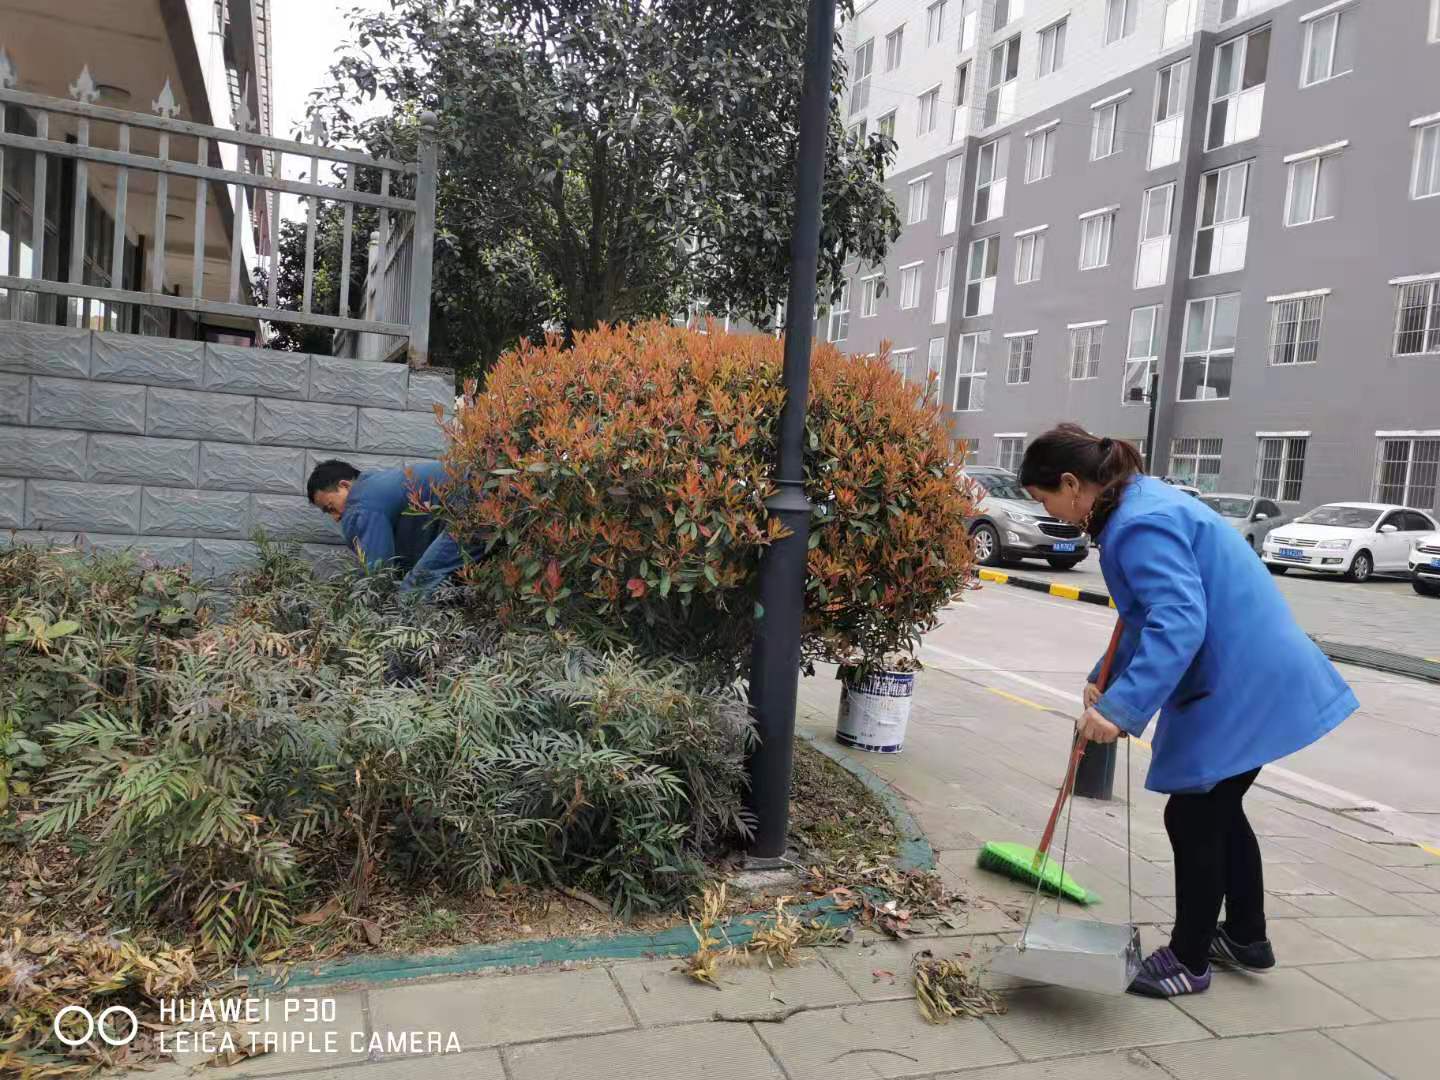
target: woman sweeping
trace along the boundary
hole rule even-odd
[[[1086,529],[1100,543],[1102,573],[1125,627],[1107,689],[1097,689],[1098,665],[1087,681],[1079,730],[1090,741],[1108,743],[1123,734],[1139,736],[1159,712],[1146,787],[1170,796],[1163,816],[1174,854],[1176,912],[1171,942],[1148,956],[1130,991],[1159,998],[1201,992],[1211,985],[1211,962],[1258,972],[1275,966],[1266,931],[1261,853],[1241,802],[1263,766],[1313,743],[1359,707],[1354,694],[1329,661],[1299,628],[1268,572],[1241,536],[1198,500],[1146,475],[1135,447],[1066,424],[1039,437],[1025,452],[1019,480],[1051,515]]]

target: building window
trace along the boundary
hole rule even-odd
[[[1182,43],[1189,39],[1194,29],[1197,0],[1165,0],[1164,23],[1162,42],[1165,49]]]
[[[1440,354],[1440,279],[1404,284],[1400,287],[1395,346],[1395,354],[1403,355]]]
[[[956,85],[954,99],[954,109],[952,117],[952,127],[951,142],[958,142],[968,134],[970,111],[968,105],[971,63],[968,61],[956,67]]]
[[[1353,36],[1353,17],[1346,8],[1309,21],[1306,26],[1304,59],[1301,86],[1309,86],[1351,72],[1353,68],[1354,51]]]
[[[1412,198],[1418,199],[1440,195],[1440,118],[1429,118],[1435,121],[1431,123],[1417,123],[1411,190]]]
[[[901,64],[903,53],[903,39],[904,29],[902,25],[886,36],[886,54],[885,69],[887,73],[896,70]]]
[[[1063,66],[1068,20],[1068,16],[1047,27],[1039,32],[1039,64],[1038,77],[1044,77],[1058,71]]]
[[[1072,381],[1084,381],[1098,378],[1105,326],[1101,323],[1078,327],[1070,327],[1070,354],[1069,377]]]
[[[984,407],[986,373],[990,335],[988,331],[961,335],[953,409],[959,412],[979,412]]]
[[[849,112],[853,114],[867,108],[870,100],[870,81],[873,64],[874,43],[873,39],[864,43],[856,50],[853,68]]]
[[[1120,102],[1119,101],[1094,109],[1092,121],[1091,160],[1097,160],[1116,154],[1122,146],[1118,134]]]
[[[1207,150],[1254,138],[1260,133],[1268,59],[1270,31],[1267,27],[1223,43],[1216,49],[1206,143]]]
[[[1116,214],[1114,207],[1089,213],[1081,219],[1080,269],[1085,270],[1105,267],[1109,265]]]
[[[1017,474],[1023,459],[1025,435],[1010,435],[1000,436],[996,435],[996,442],[997,447],[996,462],[997,466]]]
[[[1131,314],[1122,389],[1122,403],[1126,405],[1149,404],[1152,378],[1158,368],[1160,351],[1161,307],[1156,305],[1134,309]]]
[[[980,440],[975,437],[968,437],[959,445],[963,447],[964,457],[963,464],[967,466],[978,464],[980,457]]]
[[[1329,219],[1334,216],[1335,202],[1335,175],[1338,152],[1312,156],[1288,165],[1286,208],[1286,226],[1295,226]]]
[[[917,123],[917,134],[922,136],[934,132],[938,126],[939,104],[941,89],[938,85],[920,95]]]
[[[1009,337],[1009,350],[1006,382],[1010,385],[1021,385],[1030,383],[1036,337],[1034,333]]]
[[[980,147],[978,155],[974,213],[972,223],[979,224],[1003,216],[1006,196],[1009,149],[1009,136],[1003,136]]]
[[[968,317],[987,316],[993,312],[998,266],[999,237],[988,237],[971,243],[968,261],[964,315]]]
[[[850,127],[847,132],[847,136],[852,143],[862,145],[866,142],[867,128],[867,122],[863,119]]]
[[[927,367],[925,375],[925,389],[927,397],[932,386],[938,391],[943,381],[943,376],[945,353],[945,338],[941,337],[930,338],[927,357]]]
[[[1431,0],[1431,7],[1429,19],[1429,28],[1428,39],[1430,43],[1440,43],[1440,0]]]
[[[1191,62],[1187,59],[1171,65],[1159,71],[1157,75],[1155,110],[1152,127],[1148,167],[1153,169],[1176,163],[1179,159],[1184,123],[1184,112]]]
[[[1105,36],[1105,44],[1112,44],[1132,34],[1136,28],[1139,5],[1139,0],[1107,0]]]
[[[1024,0],[995,0],[993,11],[992,29],[1001,29],[1012,21],[1023,16],[1024,12]]]
[[[1025,183],[1033,183],[1053,175],[1058,122],[1043,130],[1032,132],[1026,136],[1026,152]]]
[[[1135,279],[1135,288],[1144,288],[1162,285],[1167,281],[1170,252],[1170,240],[1173,222],[1175,183],[1174,182],[1148,189],[1143,196]]]
[[[1429,510],[1436,507],[1437,480],[1440,476],[1440,437],[1399,437],[1380,439],[1375,495],[1376,501]]]
[[[1221,10],[1220,19],[1221,23],[1227,23],[1235,20],[1249,11],[1251,0],[1221,0]]]
[[[922,264],[917,263],[900,268],[900,292],[899,305],[901,310],[908,310],[918,308],[919,302]]]
[[[829,330],[828,339],[832,342],[839,342],[845,340],[848,336],[850,309],[850,286],[847,280],[841,287],[839,297],[832,304],[829,316]]]
[[[1015,114],[1015,90],[1018,78],[1020,47],[1020,35],[1016,36],[992,48],[984,118],[984,126],[989,127],[1003,119],[1008,120]]]
[[[908,224],[914,225],[923,221],[928,217],[929,201],[929,177],[925,176],[910,182],[908,186]]]
[[[1203,174],[1200,193],[1200,213],[1197,228],[1192,272],[1195,277],[1241,270],[1245,265],[1248,242],[1248,185],[1250,162],[1246,162]]]
[[[947,160],[945,174],[944,199],[942,222],[942,235],[949,235],[955,232],[958,226],[958,211],[963,181],[963,156],[957,156]]]
[[[1016,285],[1037,282],[1041,277],[1045,243],[1045,229],[1031,230],[1017,237],[1015,274]]]
[[[1259,440],[1259,452],[1257,458],[1257,478],[1255,492],[1260,497],[1281,502],[1300,502],[1308,438],[1288,436],[1279,437],[1261,436]]]
[[[880,117],[877,123],[877,130],[880,135],[893,142],[895,141],[897,110],[892,110]]]
[[[1325,295],[1321,294],[1277,299],[1271,302],[1272,310],[1270,337],[1270,361],[1272,365],[1308,364],[1317,362]]]
[[[1204,493],[1217,491],[1221,465],[1223,440],[1218,438],[1177,438],[1172,441],[1171,459],[1169,473],[1171,477],[1195,487]]]
[[[1229,398],[1234,357],[1240,300],[1239,293],[1188,301],[1178,401],[1224,400]]]
[[[976,39],[979,0],[960,0],[960,30],[958,48],[962,52],[974,47]]]
[[[875,317],[878,313],[878,301],[883,280],[882,276],[877,275],[862,279],[862,304],[860,318],[868,318]]]
[[[954,271],[954,247],[947,247],[940,252],[937,260],[936,285],[932,317],[932,323],[941,323],[948,320],[952,282]]]
[[[890,355],[891,366],[902,379],[909,380],[909,371],[913,365],[914,348],[893,351]]]
[[[927,8],[927,45],[932,46],[941,42],[943,36],[946,6],[946,0],[937,0]]]

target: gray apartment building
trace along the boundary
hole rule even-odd
[[[1213,490],[1252,490],[1292,504],[1371,498],[1435,510],[1440,500],[1440,0],[871,0],[843,28],[851,76],[845,110],[853,137],[892,132],[900,148],[890,181],[906,228],[883,266],[856,266],[842,300],[823,312],[818,332],[850,352],[874,352],[888,342],[894,364],[939,397],[974,462],[1015,466],[1028,439],[1062,419],[1149,444],[1153,469]]]

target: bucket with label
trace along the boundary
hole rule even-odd
[[[857,677],[853,670],[841,669],[842,687],[836,733],[836,740],[843,745],[868,752],[883,753],[899,753],[902,749],[910,714],[916,676],[915,672],[878,671]]]

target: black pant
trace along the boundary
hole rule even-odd
[[[1209,793],[1171,795],[1163,815],[1174,853],[1176,892],[1176,916],[1170,946],[1180,961],[1197,974],[1204,969],[1223,900],[1226,914],[1225,930],[1237,943],[1248,944],[1265,939],[1263,876],[1258,842],[1243,811],[1242,799],[1259,773],[1259,768],[1219,782]]]

